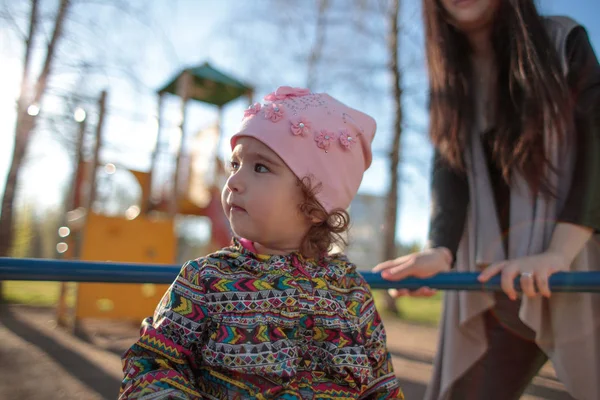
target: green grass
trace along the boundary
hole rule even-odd
[[[440,293],[438,293],[430,298],[424,298],[408,297],[397,299],[397,305],[400,312],[400,318],[412,322],[421,323],[429,325],[438,325],[441,316],[442,306],[442,298]]]
[[[5,302],[35,306],[53,306],[57,304],[60,292],[60,282],[29,281],[2,281]]]
[[[429,298],[425,297],[420,298],[416,297],[401,297],[396,300],[397,307],[400,313],[397,317],[408,322],[410,322],[434,326],[438,324],[441,316],[442,306],[442,294],[438,292],[437,294]],[[386,313],[382,297],[384,292],[375,290],[374,295],[375,301],[378,308],[382,313]]]

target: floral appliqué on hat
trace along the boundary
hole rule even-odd
[[[340,130],[339,139],[340,142],[343,147],[348,150],[352,148],[356,142],[356,138],[352,137],[349,133],[348,129],[345,128]]]
[[[276,89],[276,91],[269,94],[264,97],[264,100],[273,102],[277,101],[281,101],[286,99],[290,97],[304,96],[310,94],[310,90],[302,88],[295,88],[287,86],[283,86]]]
[[[246,118],[251,117],[255,115],[260,111],[262,106],[261,105],[260,103],[253,103],[255,104],[249,106],[244,112],[244,118]]]
[[[267,105],[263,108],[264,110],[264,117],[272,122],[277,122],[281,120],[284,116],[285,114],[283,109],[280,105],[275,103],[270,103],[272,104]]]
[[[315,136],[315,140],[317,144],[318,147],[326,151],[330,148],[330,143],[336,139],[336,135],[334,132],[324,129],[323,129]]]
[[[300,136],[304,136],[310,134],[312,125],[308,119],[302,116],[291,121],[291,131],[293,135]]]
[[[264,101],[271,102],[263,105],[256,103],[248,108],[244,113],[245,117],[250,117],[262,111],[265,119],[275,123],[280,121],[285,118],[285,113],[284,107],[292,107],[293,115],[297,115],[298,109],[309,106],[313,106],[314,100],[307,100],[301,99],[299,104],[295,99],[311,95],[310,89],[296,88],[288,86],[282,86],[264,97]],[[299,137],[304,137],[312,134],[317,146],[326,152],[330,149],[331,143],[338,140],[343,149],[350,150],[358,140],[357,137],[353,137],[347,128],[340,129],[338,133],[325,129],[317,130],[313,123],[305,115],[301,115],[290,120],[290,130],[293,135]],[[342,117],[344,123],[347,123],[347,114],[343,112]],[[318,100],[316,105],[321,105]]]

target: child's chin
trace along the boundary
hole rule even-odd
[[[256,235],[253,235],[251,230],[247,229],[246,230],[244,226],[240,226],[232,223],[231,225],[231,229],[233,233],[236,237],[242,238],[247,240],[254,241],[253,239]]]

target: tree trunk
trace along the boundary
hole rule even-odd
[[[308,60],[307,77],[307,88],[314,90],[317,83],[317,66],[322,56],[322,52],[325,44],[327,23],[327,11],[329,7],[329,0],[320,0],[318,6],[318,11],[317,20],[315,26],[315,40],[312,46]]]
[[[400,8],[400,0],[392,0],[389,12],[389,36],[388,41],[389,63],[389,71],[392,78],[393,92],[392,91],[394,116],[393,131],[393,138],[390,156],[390,177],[389,190],[386,203],[386,220],[388,221],[385,226],[384,236],[384,259],[389,260],[397,257],[396,244],[396,239],[397,221],[399,201],[398,191],[399,185],[399,170],[403,113],[401,99],[402,94],[401,83],[401,72],[398,61],[399,14]],[[395,301],[386,293],[386,306],[390,312],[398,313]]]
[[[90,163],[90,170],[88,178],[89,180],[88,189],[88,196],[84,205],[89,214],[93,208],[93,205],[96,199],[97,189],[97,172],[99,164],[100,149],[101,149],[103,141],[103,127],[105,118],[107,91],[102,91],[98,102],[99,112],[99,118],[96,126],[94,151],[92,159]]]
[[[22,76],[20,96],[17,104],[18,108],[18,115],[25,110],[25,105],[31,94],[29,84],[29,75],[31,64],[31,55],[33,47],[33,42],[38,26],[37,22],[38,20],[38,0],[31,0],[30,22],[29,26],[28,35],[25,41],[25,51]]]
[[[22,165],[36,121],[34,116],[28,114],[28,105],[39,103],[46,89],[58,41],[62,33],[65,19],[71,0],[61,0],[54,24],[54,28],[47,50],[42,71],[34,88],[33,96],[29,93],[32,88],[28,81],[28,77],[30,66],[32,45],[37,26],[37,0],[32,0],[32,4],[29,30],[27,39],[23,69],[23,80],[18,102],[14,144],[12,158],[6,179],[4,193],[1,204],[0,225],[0,256],[8,256],[12,245],[14,220],[13,205]],[[0,302],[2,299],[2,291],[0,283]]]

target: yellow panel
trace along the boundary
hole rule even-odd
[[[176,261],[176,242],[172,220],[148,220],[141,215],[132,221],[122,218],[108,217],[90,213],[86,226],[81,259],[87,261],[107,261],[172,264]],[[78,287],[76,310],[76,318],[101,318],[128,319],[138,322],[145,317],[151,315],[169,285],[136,284],[80,283]]]

